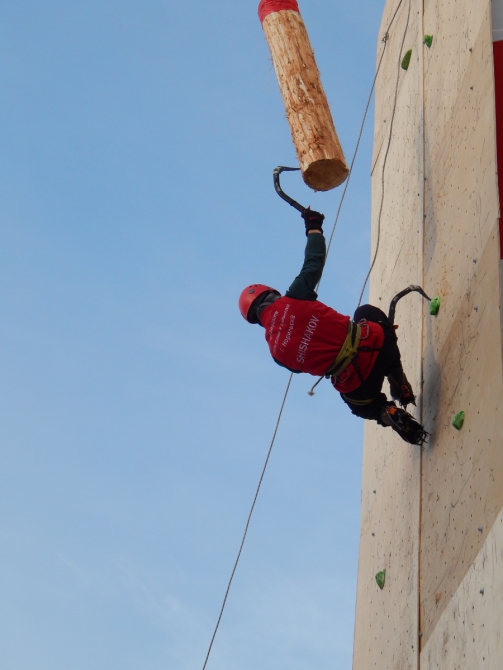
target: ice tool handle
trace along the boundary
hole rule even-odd
[[[398,293],[392,300],[390,304],[388,317],[391,324],[394,324],[394,320],[396,307],[398,301],[403,297],[408,294],[412,292],[417,292],[421,295],[426,299],[431,302],[431,300],[421,287],[417,285],[410,285],[410,286]]]
[[[301,205],[296,201],[290,197],[281,189],[280,180],[280,174],[285,171],[299,171],[301,168],[296,168],[281,166],[277,166],[273,171],[273,175],[274,185],[275,189],[279,196],[289,204],[296,209],[302,214],[306,208]]]

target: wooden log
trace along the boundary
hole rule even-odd
[[[341,184],[346,178],[349,172],[336,131],[305,26],[299,11],[296,0],[261,0],[259,7],[259,15],[270,50],[304,181],[310,187],[316,191],[327,191]]]

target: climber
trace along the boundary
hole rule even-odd
[[[365,419],[374,420],[381,426],[390,426],[409,444],[422,445],[428,435],[421,425],[403,408],[416,403],[413,391],[403,371],[395,330],[388,318],[380,309],[371,305],[360,306],[351,319],[318,301],[315,289],[321,278],[326,256],[326,245],[322,227],[325,215],[307,208],[301,214],[305,224],[307,240],[304,263],[300,273],[283,297],[277,290],[262,284],[253,284],[244,289],[239,298],[239,308],[242,315],[249,323],[258,324],[265,328],[265,335],[272,356],[276,363],[295,373],[305,372],[317,376],[330,377],[332,384],[355,415]],[[382,389],[385,376],[389,379],[392,401],[388,400]],[[402,407],[396,407],[396,400]]]

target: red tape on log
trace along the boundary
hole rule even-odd
[[[261,0],[258,9],[258,13],[261,24],[269,14],[283,10],[292,10],[300,13],[298,6],[297,0]]]

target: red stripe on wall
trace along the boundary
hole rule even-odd
[[[499,224],[500,228],[500,258],[503,259],[503,218],[501,214],[503,207],[503,41],[493,42],[494,60],[495,88],[496,118],[497,159],[498,167],[499,199],[500,203],[500,218]]]
[[[300,13],[299,10],[298,5],[296,0],[261,0],[258,9],[258,13],[261,23],[263,22],[267,15],[276,12],[283,10],[292,10]]]

